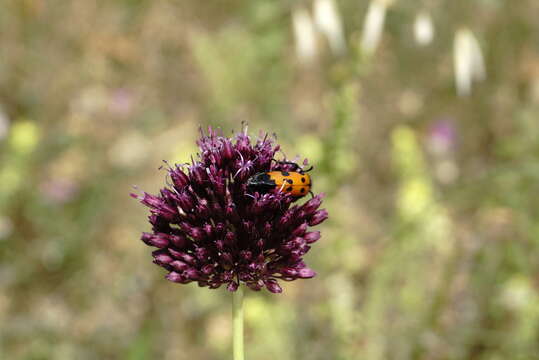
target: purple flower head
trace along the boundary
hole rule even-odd
[[[202,132],[198,144],[201,153],[189,164],[167,166],[170,183],[157,194],[131,195],[150,208],[149,219],[153,232],[142,234],[142,242],[159,249],[153,252],[154,263],[166,269],[168,280],[179,283],[197,282],[199,286],[217,288],[224,284],[229,291],[236,291],[241,281],[254,290],[260,290],[265,287],[274,294],[282,292],[278,279],[289,281],[301,278],[312,278],[316,273],[303,262],[303,257],[320,237],[320,232],[308,231],[310,226],[318,225],[328,217],[327,210],[319,209],[323,195],[317,195],[301,204],[294,203],[298,199],[285,192],[273,191],[265,193],[253,192],[247,189],[247,179],[258,173],[273,171],[294,171],[293,165],[281,163],[273,160],[279,148],[269,136],[261,134],[255,142],[243,131],[232,139],[219,135],[210,128],[207,135]]]

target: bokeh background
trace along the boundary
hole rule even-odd
[[[165,183],[161,160],[185,163],[194,152],[199,126],[217,126],[229,134],[247,120],[254,136],[261,130],[276,134],[287,157],[307,156],[314,165],[315,191],[325,193],[330,219],[320,226],[323,236],[306,258],[318,277],[285,284],[283,295],[249,292],[245,301],[247,359],[539,359],[539,4],[538,0],[400,1],[319,0],[307,1],[232,0],[226,1],[164,0],[2,0],[0,12],[0,359],[55,359],[230,359],[231,347],[230,295],[225,289],[211,290],[166,282],[163,271],[151,263],[150,249],[138,239],[149,227],[146,209],[128,195],[134,184],[153,194]]]

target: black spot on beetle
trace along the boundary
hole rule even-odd
[[[288,184],[293,184],[293,180],[289,179],[286,179],[286,182],[290,183]]]
[[[286,190],[287,192],[291,192],[293,188],[292,187],[293,186],[288,187]]]
[[[305,193],[305,189],[303,186],[300,190],[301,193]]]
[[[301,180],[302,183],[305,183],[306,181],[305,177],[302,177]]]
[[[285,171],[281,171],[281,175],[284,176],[289,176],[290,175],[289,172]]]

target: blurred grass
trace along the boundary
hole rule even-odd
[[[539,40],[538,5],[534,0],[514,2],[479,0],[460,3],[445,1],[387,2],[379,40],[371,50],[360,47],[369,2],[350,1],[278,2],[236,0],[215,2],[126,0],[116,1],[4,0],[0,10],[0,359],[226,359],[230,353],[230,296],[223,288],[215,291],[171,284],[151,262],[149,249],[137,239],[147,228],[146,211],[128,196],[133,184],[153,193],[165,182],[160,161],[186,162],[194,152],[199,126],[220,126],[227,135],[247,119],[251,133],[275,132],[287,157],[306,156],[313,164],[314,190],[324,192],[331,219],[321,227],[323,235],[306,259],[319,274],[315,279],[284,284],[284,294],[250,293],[246,299],[246,349],[248,359],[539,359],[539,216],[538,193]],[[483,53],[488,78],[472,83],[470,96],[458,97],[453,66],[453,40],[459,28],[469,28]],[[414,38],[413,21],[420,12],[430,17],[435,33],[431,43],[419,45]],[[298,9],[308,16],[302,32],[294,32],[291,18]],[[313,35],[315,51],[301,54],[299,43]],[[346,44],[336,43],[343,34]]]

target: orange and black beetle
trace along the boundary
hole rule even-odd
[[[280,161],[279,164],[285,164],[294,165],[297,171],[272,171],[261,173],[257,173],[248,179],[247,186],[250,191],[256,191],[261,193],[274,192],[286,192],[297,198],[302,197],[311,192],[312,183],[311,178],[306,172],[312,170],[312,167],[307,170],[303,170],[297,163],[285,162]]]

